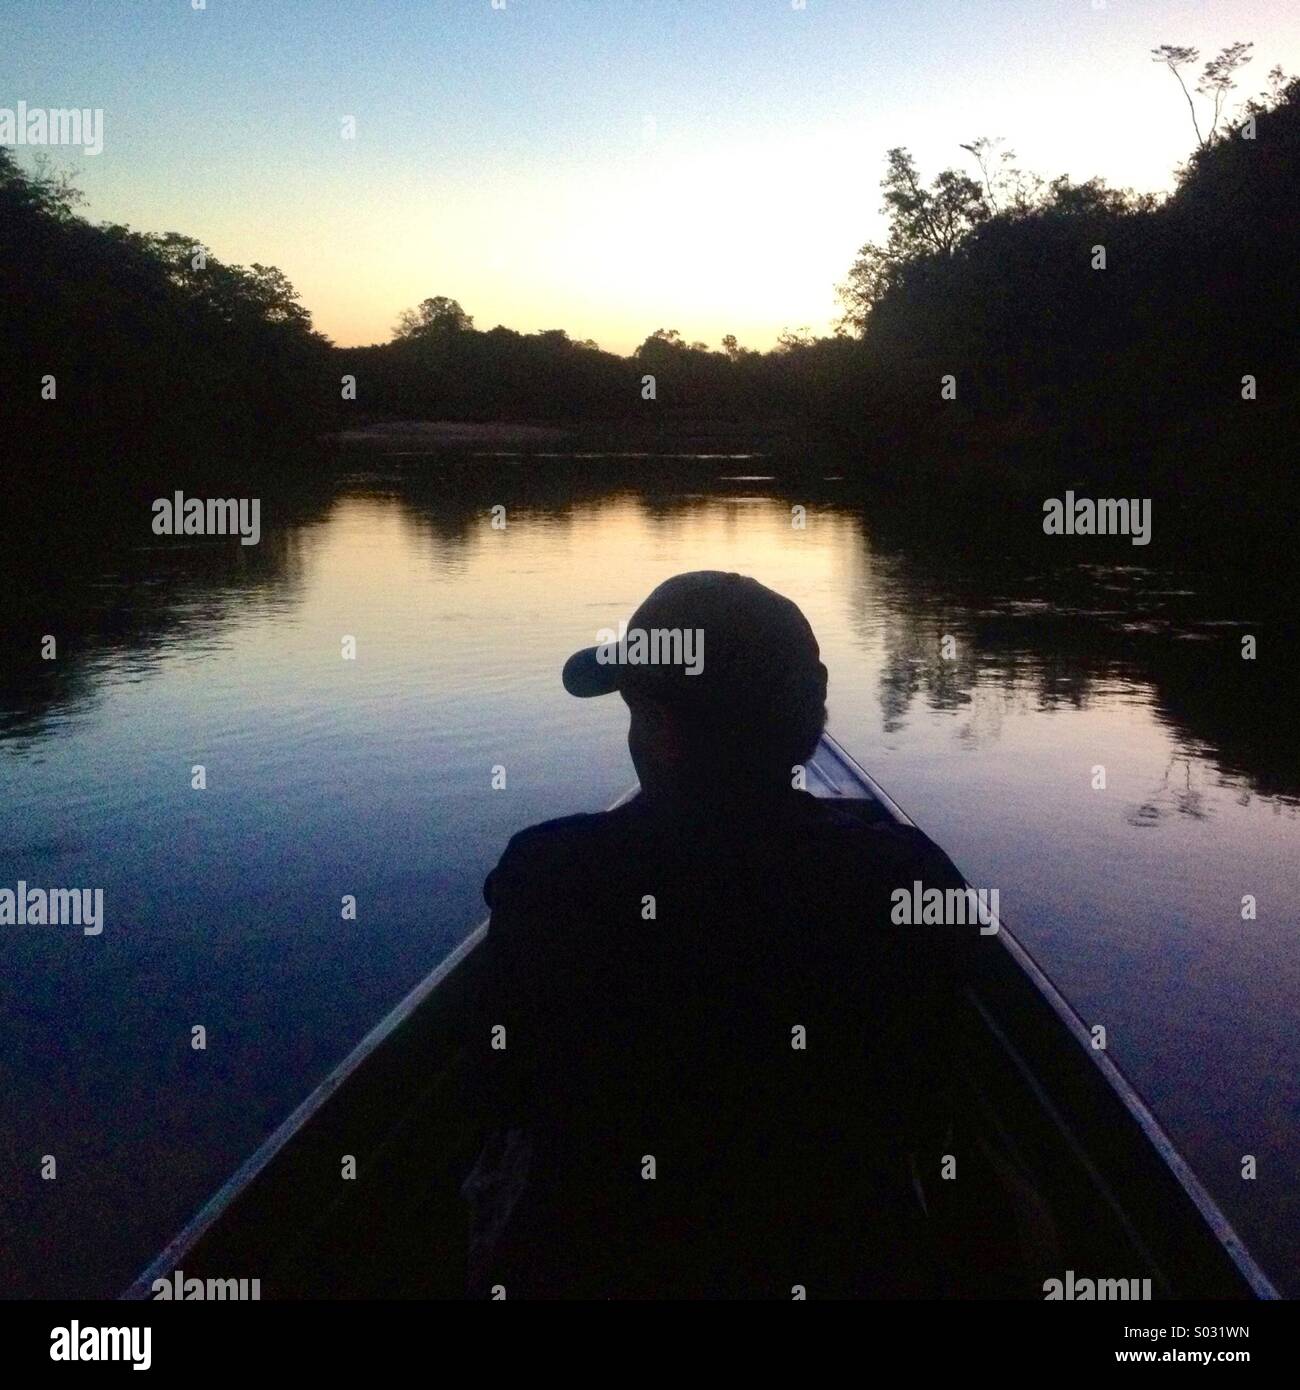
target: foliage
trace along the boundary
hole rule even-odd
[[[88,472],[106,464],[124,475],[161,450],[192,458],[202,452],[245,450],[294,435],[327,418],[329,349],[286,277],[274,267],[226,265],[187,235],[141,233],[120,225],[93,225],[75,212],[80,199],[70,180],[41,163],[25,171],[8,149],[0,148],[0,375],[4,383],[3,420],[12,465],[25,458]],[[54,399],[41,398],[46,378],[53,378]]]

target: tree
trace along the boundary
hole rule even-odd
[[[860,331],[864,329],[870,314],[885,297],[892,285],[900,266],[885,248],[869,241],[860,248],[844,283],[836,287],[836,295],[844,306],[841,322],[844,326]]]
[[[27,392],[0,391],[0,437],[6,441],[5,471],[50,467],[88,477],[107,458],[125,482],[165,473],[182,454],[186,471],[196,474],[216,459],[245,454],[251,441],[297,441],[333,417],[328,341],[312,330],[310,315],[284,273],[269,265],[226,266],[191,235],[140,232],[118,224],[93,224],[78,213],[76,185],[38,157],[25,172],[6,148],[0,151],[0,381],[17,382],[32,361],[73,386],[75,408],[57,413],[33,407]]]
[[[1238,41],[1222,49],[1218,55],[1205,64],[1195,89],[1197,93],[1212,100],[1212,112],[1208,132],[1203,135],[1194,102],[1179,69],[1198,61],[1200,54],[1196,47],[1165,44],[1151,50],[1152,62],[1167,67],[1176,78],[1188,104],[1199,149],[1206,149],[1216,137],[1224,103],[1228,93],[1236,87],[1235,73],[1252,60],[1250,53],[1253,43]]]
[[[861,331],[869,314],[897,280],[905,266],[931,256],[945,261],[953,256],[962,240],[990,214],[984,191],[978,183],[954,168],[942,171],[927,190],[921,183],[913,157],[903,146],[887,151],[885,176],[880,185],[884,191],[884,211],[891,221],[885,247],[869,242],[860,249],[846,281],[836,291],[846,310],[842,322]]]
[[[1034,205],[1042,189],[1042,179],[1015,166],[1016,153],[1009,149],[997,151],[1004,139],[982,136],[959,146],[974,157],[979,167],[985,200],[991,213],[995,215],[1003,211],[1025,212]]]
[[[1235,88],[1234,73],[1252,60],[1249,50],[1253,47],[1252,43],[1239,41],[1224,48],[1217,57],[1206,64],[1197,87],[1198,93],[1210,97],[1213,102],[1213,111],[1208,140],[1215,139],[1224,102],[1229,91]]]
[[[426,298],[415,310],[408,309],[401,313],[394,334],[395,340],[408,341],[441,337],[447,334],[470,330],[473,326],[473,320],[454,299],[442,296]]]
[[[1138,195],[1127,189],[1110,188],[1103,178],[1097,177],[1081,182],[1075,182],[1067,175],[1060,175],[1050,181],[1042,206],[1044,213],[1096,219],[1115,219],[1133,211],[1148,212],[1154,209],[1155,201],[1152,195]]]
[[[639,360],[652,361],[679,360],[681,355],[687,351],[687,346],[678,330],[660,328],[651,333],[635,351],[633,355]]]
[[[941,171],[928,190],[921,185],[913,157],[904,147],[897,147],[886,152],[886,176],[882,181],[885,209],[892,218],[888,246],[893,253],[904,257],[926,252],[950,257],[963,236],[989,214],[980,185],[959,171],[952,169]]]
[[[803,326],[796,329],[785,328],[778,336],[776,350],[785,353],[813,346],[815,339],[809,327]]]

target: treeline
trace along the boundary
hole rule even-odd
[[[355,417],[365,420],[406,419],[657,422],[715,420],[739,422],[819,416],[809,396],[809,373],[793,369],[789,348],[814,342],[811,338],[787,337],[777,351],[762,353],[742,348],[729,337],[721,350],[683,340],[677,330],[656,329],[628,358],[601,350],[592,340],[575,340],[559,328],[526,335],[500,325],[482,332],[456,300],[437,296],[404,313],[390,344],[336,350],[340,373],[355,379]],[[852,358],[845,341],[832,340],[829,351],[839,351],[846,371]]]
[[[69,181],[42,164],[24,171],[7,148],[0,147],[0,420],[4,449],[3,478],[97,470],[111,478],[141,475],[161,453],[188,467],[215,453],[230,457],[298,438],[332,418],[338,391],[330,388],[331,349],[285,276],[273,267],[224,265],[192,236],[139,233],[123,226],[92,224],[75,212],[80,197]]]
[[[845,316],[834,336],[787,334],[771,352],[748,351],[729,337],[718,350],[659,329],[624,359],[554,331],[525,335],[500,327],[481,333],[454,299],[432,298],[404,316],[391,344],[336,352],[343,369],[357,377],[357,412],[368,418],[795,421],[881,461],[898,457],[1051,456],[1120,472],[1138,455],[1195,472],[1194,455],[1227,420],[1244,447],[1264,451],[1256,470],[1277,470],[1288,419],[1300,404],[1300,275],[1300,83],[1273,70],[1270,89],[1246,103],[1230,126],[1222,117],[1224,99],[1249,45],[1236,45],[1205,66],[1214,117],[1167,199],[1108,187],[1103,180],[1042,179],[1017,167],[1013,153],[987,138],[966,145],[972,172],[947,169],[926,185],[906,149],[889,151],[883,183],[889,238],[863,247],[839,289]],[[1159,50],[1185,62],[1193,50]]]
[[[1102,458],[1181,443],[1194,453],[1203,446],[1205,426],[1230,427],[1255,444],[1291,442],[1286,422],[1300,404],[1300,341],[1294,331],[1300,307],[1300,83],[1273,71],[1273,91],[1247,103],[1237,123],[1202,140],[1179,176],[1175,193],[1164,200],[1106,187],[1103,181],[1043,183],[1015,168],[988,140],[968,146],[980,164],[980,179],[949,170],[924,189],[906,150],[890,151],[884,185],[892,229],[887,246],[864,246],[841,292],[862,350],[858,392],[843,405],[856,430],[901,438],[1007,445],[1048,443]],[[947,401],[939,382],[952,378]]]
[[[1250,46],[1237,43],[1206,65],[1196,90],[1213,108],[1168,199],[1026,173],[995,140],[965,144],[969,170],[947,169],[926,184],[907,149],[889,150],[883,186],[888,238],[862,248],[840,288],[844,319],[834,335],[786,334],[772,351],[751,351],[728,336],[717,349],[660,328],[625,358],[556,330],[525,334],[500,326],[482,332],[454,299],[433,297],[403,314],[390,343],[338,349],[318,333],[288,280],[275,268],[225,266],[191,237],[93,225],[76,213],[77,192],[43,167],[26,172],[0,147],[0,417],[9,459],[72,460],[85,471],[104,462],[121,474],[160,451],[185,460],[213,450],[259,456],[350,423],[395,419],[639,423],[670,431],[699,421],[795,427],[848,444],[868,467],[975,458],[1087,458],[1095,471],[1149,453],[1188,469],[1221,443],[1227,420],[1260,474],[1279,472],[1291,449],[1289,422],[1300,405],[1300,275],[1300,83],[1273,69],[1269,87],[1227,122],[1224,102]],[[1178,77],[1196,52],[1166,45],[1154,55]]]

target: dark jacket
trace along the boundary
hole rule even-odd
[[[972,931],[891,923],[893,890],[963,885],[952,863],[921,832],[885,821],[871,803],[831,803],[796,792],[759,814],[737,818],[707,811],[666,822],[640,797],[615,811],[553,821],[516,834],[484,888],[491,914],[479,1028],[483,1056],[474,1065],[497,1148],[476,1176],[490,1188],[494,1164],[515,1192],[505,1235],[494,1230],[479,1273],[519,1292],[616,1296],[783,1293],[796,1283],[832,1280],[846,1293],[866,1279],[874,1292],[915,1277],[889,1250],[915,1215],[910,1173],[920,1151],[943,1140],[946,1082],[959,1060],[945,1053],[944,1022]],[[505,1026],[505,1049],[490,1047],[491,1028]]]

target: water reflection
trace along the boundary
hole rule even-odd
[[[1235,596],[1199,572],[1194,587],[1169,587],[1188,570],[1087,562],[1043,564],[1041,554],[954,554],[937,550],[923,532],[898,533],[889,516],[835,492],[818,497],[816,481],[788,490],[789,502],[815,506],[805,548],[840,547],[840,563],[855,570],[846,620],[863,642],[884,644],[879,696],[885,729],[900,729],[918,698],[934,711],[968,708],[977,686],[994,683],[1027,693],[1044,710],[1130,695],[1153,704],[1178,735],[1256,791],[1294,801],[1300,794],[1300,741],[1271,712],[1297,690],[1294,638],[1283,628],[1223,613]],[[318,528],[369,527],[379,512],[359,512],[367,502],[390,510],[423,546],[434,573],[463,575],[475,566],[484,545],[485,509],[506,504],[535,538],[544,527],[558,545],[590,533],[592,509],[601,510],[598,526],[636,532],[734,534],[737,526],[761,528],[768,553],[754,552],[752,569],[766,561],[788,515],[779,486],[757,495],[736,491],[736,482],[775,482],[772,475],[714,475],[711,492],[621,484],[570,466],[470,472],[461,467],[398,474],[387,457],[368,470],[352,470],[340,495],[332,478],[278,499],[278,522],[258,547],[196,540],[159,541],[134,517],[138,543],[73,547],[59,557],[58,584],[31,586],[21,552],[2,580],[7,660],[0,674],[0,739],[28,737],[95,700],[97,679],[130,667],[141,679],[178,645],[218,640],[223,624],[248,621],[263,606],[290,608],[302,595],[306,557],[318,546]],[[1239,641],[1247,631],[1274,644],[1268,661],[1242,661]],[[41,660],[41,637],[61,636],[59,660]],[[966,741],[994,735],[983,720],[963,728]],[[385,542],[368,537],[375,562]],[[740,518],[738,509],[752,507],[763,517]],[[116,541],[133,527],[107,528]]]

